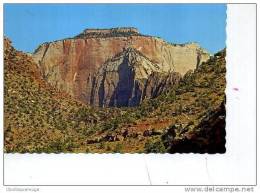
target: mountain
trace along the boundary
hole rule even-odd
[[[92,135],[87,142],[89,148],[91,152],[109,152],[113,151],[126,152],[167,153],[225,153],[225,138],[226,134],[225,129],[226,121],[225,123],[226,113],[225,105],[226,65],[225,57],[227,52],[225,49],[213,55],[209,60],[200,65],[196,70],[187,72],[178,83],[172,86],[166,91],[162,93],[156,98],[145,100],[137,107],[124,109],[125,113],[124,119],[132,121],[120,122],[120,117],[116,118],[108,128],[113,128],[105,130],[101,133]],[[116,127],[112,124],[119,123]],[[102,148],[99,147],[102,143]]]
[[[65,74],[69,74],[71,66],[77,59],[70,51],[65,59],[55,51],[55,43],[48,43],[51,49],[46,52],[42,63],[35,62],[36,55],[30,55],[17,50],[11,46],[11,42],[8,38],[4,38],[4,151],[8,153],[18,152],[23,153],[51,153],[70,152],[111,153],[115,152],[128,153],[185,153],[189,152],[198,153],[225,153],[225,120],[226,114],[225,107],[226,63],[225,59],[226,53],[225,49],[211,56],[206,61],[202,62],[193,69],[184,73],[173,70],[165,70],[160,63],[155,62],[140,50],[133,47],[126,47],[100,64],[100,66],[93,71],[95,79],[91,88],[92,103],[80,100],[65,89],[61,89],[58,84],[54,84],[50,80],[61,76],[60,72],[52,73],[61,68],[59,63],[51,68],[42,64],[52,55],[56,62],[60,60],[59,55],[64,61],[63,65],[69,64]],[[103,39],[134,37],[145,38],[135,30],[123,28],[123,32],[117,29],[109,30],[101,33],[94,30],[85,32],[78,37],[65,41],[81,41],[82,36],[87,39]],[[73,83],[79,82],[81,76],[75,75]],[[83,53],[80,49],[73,54]],[[103,46],[95,49],[105,49]],[[188,61],[192,59],[184,58]],[[49,75],[44,73],[48,71]]]
[[[4,146],[5,152],[44,152],[71,151],[75,144],[79,142],[81,137],[92,132],[93,124],[98,122],[94,131],[98,131],[97,126],[102,127],[112,120],[109,116],[118,116],[118,111],[111,109],[102,109],[102,111],[90,107],[76,100],[66,93],[59,91],[48,83],[43,79],[37,65],[33,60],[31,56],[13,48],[9,39],[5,37],[4,40]]]
[[[159,38],[140,34],[136,28],[114,28],[110,29],[88,29],[73,38],[66,39],[42,44],[33,52],[33,57],[46,81],[58,89],[67,93],[86,104],[94,106],[135,106],[140,104],[144,98],[148,98],[158,96],[163,90],[167,90],[167,86],[177,83],[180,77],[184,75],[188,70],[193,70],[203,62],[210,58],[209,54],[196,43],[182,44],[170,44]],[[159,80],[157,87],[150,84],[153,79]]]
[[[140,52],[130,47],[125,50],[116,56],[104,63],[97,73],[96,78],[93,84],[92,92],[90,102],[90,104],[97,104],[102,107],[105,106],[115,106],[119,107],[126,106],[134,106],[139,105],[141,101],[145,98],[150,98],[155,97],[159,95],[166,89],[170,86],[178,83],[181,77],[182,76],[178,73],[173,72],[169,73],[163,72],[158,65],[153,63],[146,57]]]

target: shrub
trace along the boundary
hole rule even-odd
[[[114,150],[112,151],[115,153],[121,153],[122,151],[123,145],[119,143],[117,143]]]
[[[106,143],[102,142],[98,144],[97,147],[99,149],[104,149],[105,148],[105,144]]]
[[[181,115],[183,111],[183,107],[181,103],[177,106],[176,111],[177,116],[178,115]]]
[[[148,153],[165,153],[166,151],[165,147],[161,140],[155,141],[155,142],[150,140],[149,139],[147,143],[146,141],[145,148],[145,152]]]
[[[110,146],[111,145],[107,145],[106,149],[107,151],[111,151],[112,150]]]

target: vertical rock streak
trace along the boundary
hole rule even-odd
[[[139,104],[143,99],[156,97],[170,86],[176,84],[179,80],[187,71],[196,69],[201,63],[209,58],[209,54],[195,43],[180,45],[170,44],[159,38],[141,35],[136,28],[113,28],[115,29],[96,30],[98,29],[86,30],[75,38],[52,42],[41,45],[35,52],[33,56],[45,78],[49,83],[66,92],[85,103],[95,106],[134,106]]]

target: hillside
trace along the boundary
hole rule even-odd
[[[67,94],[58,91],[47,83],[41,78],[41,74],[36,64],[31,57],[21,52],[15,50],[11,45],[11,41],[5,37],[4,42],[4,102],[4,128],[5,152],[41,152],[72,151],[72,149],[82,135],[92,131],[94,123],[98,121],[100,126],[108,119],[108,115],[113,115],[114,111],[107,109],[100,110],[89,107],[82,103],[75,100]]]
[[[136,60],[127,63],[127,66],[136,65],[140,77],[147,76],[147,80],[154,89],[147,86],[144,93],[150,93],[150,97],[143,97],[141,105],[130,107],[115,108],[117,107],[103,108],[89,106],[70,93],[65,92],[57,85],[49,83],[45,73],[32,57],[24,53],[15,50],[11,45],[10,39],[4,38],[4,147],[6,152],[39,152],[89,152],[93,153],[122,152],[138,153],[147,152],[165,152],[174,153],[178,152],[225,153],[225,50],[216,54],[208,60],[200,64],[197,69],[186,72],[184,76],[180,77],[176,74],[162,76],[160,72],[146,73]],[[110,59],[104,62],[103,70],[99,71],[101,76],[116,64],[121,64],[125,58],[131,59],[131,55],[141,59],[147,68],[156,68],[153,62],[135,49],[126,49]],[[168,84],[167,88],[161,85]],[[64,64],[70,60],[68,57]]]
[[[119,128],[112,131],[105,131],[101,138],[100,134],[90,141],[91,147],[96,151],[100,152],[96,147],[97,144],[102,144],[106,151],[112,147],[120,146],[120,152],[148,152],[161,153],[165,152],[174,153],[181,152],[218,153],[225,153],[225,83],[226,85],[225,76],[226,71],[225,64],[225,49],[212,57],[206,62],[202,63],[194,72],[191,71],[185,74],[179,84],[175,85],[155,99],[145,100],[140,106],[126,110],[130,117],[134,117],[134,123],[122,124]]]

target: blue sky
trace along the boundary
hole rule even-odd
[[[204,48],[213,53],[217,52],[225,47],[226,34],[225,30],[226,24],[226,4],[4,4],[4,34],[12,40],[13,44],[16,49],[28,52],[32,52],[42,43],[75,36],[87,28],[98,28],[127,27],[129,26],[138,28],[141,33],[160,37],[169,42],[174,43],[197,42]]]

